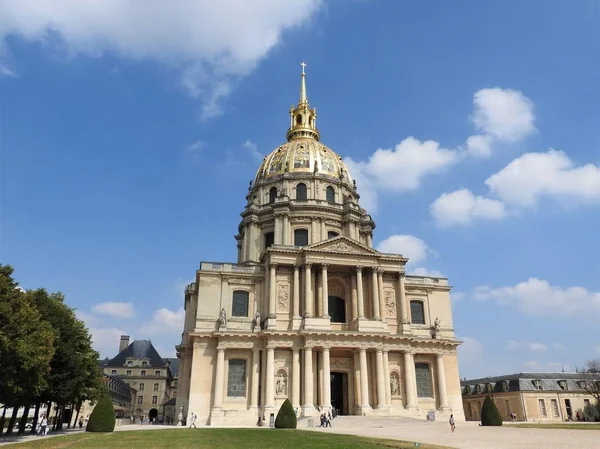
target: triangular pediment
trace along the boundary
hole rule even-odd
[[[312,244],[303,249],[313,252],[319,252],[323,251],[327,252],[360,254],[371,255],[377,255],[380,253],[375,250],[354,240],[351,239],[344,236],[338,236],[327,240]]]

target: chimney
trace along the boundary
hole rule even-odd
[[[120,339],[119,352],[120,353],[121,352],[129,346],[129,338],[131,338],[127,335],[121,335]]]

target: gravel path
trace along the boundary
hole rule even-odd
[[[339,417],[333,420],[331,428],[316,428],[314,431],[349,434],[388,439],[394,439],[440,445],[463,449],[562,449],[566,448],[589,449],[600,449],[600,431],[592,430],[576,430],[521,428],[516,428],[509,425],[501,427],[482,427],[476,422],[457,423],[456,431],[451,433],[448,423],[420,421],[389,417],[384,418],[372,417],[365,418],[353,417]]]

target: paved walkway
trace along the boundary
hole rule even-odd
[[[456,431],[452,433],[447,422],[431,422],[390,417],[346,417],[342,416],[332,420],[332,428],[317,428],[313,430],[320,432],[351,434],[362,436],[409,441],[440,445],[463,449],[562,449],[566,448],[589,449],[600,449],[600,431],[583,430],[518,428],[507,425],[500,427],[482,427],[476,422],[457,423]]]

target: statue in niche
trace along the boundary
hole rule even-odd
[[[287,380],[283,373],[280,373],[277,379],[276,384],[276,394],[279,395],[285,395],[286,393]]]
[[[257,310],[254,316],[253,322],[253,326],[255,331],[260,331],[261,329],[261,316],[259,311]]]
[[[438,317],[436,317],[433,327],[433,338],[437,338],[438,337],[440,332],[440,328],[441,322]]]
[[[227,325],[227,316],[225,308],[222,308],[220,312],[219,321],[219,327],[221,327],[225,328]]]
[[[390,385],[391,395],[394,396],[398,396],[399,394],[399,383],[397,377],[394,375],[393,374],[390,378]]]

